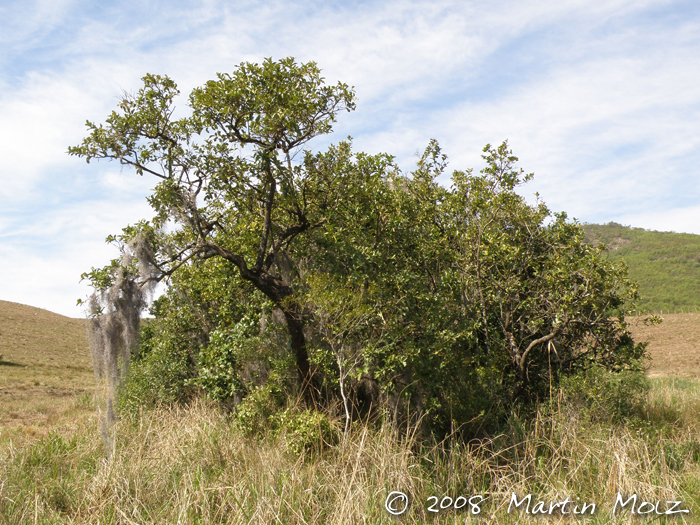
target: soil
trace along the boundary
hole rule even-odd
[[[648,326],[643,323],[644,317],[635,317],[627,320],[635,341],[649,342],[648,350],[651,358],[648,376],[653,377],[663,377],[670,376],[688,379],[700,379],[700,313],[662,314],[663,323],[656,325]]]

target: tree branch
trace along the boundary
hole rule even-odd
[[[528,345],[526,349],[523,353],[518,364],[520,370],[521,376],[524,372],[525,362],[528,355],[533,348],[539,344],[549,341],[555,337],[558,333],[558,329],[546,335],[534,340]]]

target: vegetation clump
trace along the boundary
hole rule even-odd
[[[131,407],[190,401],[202,393],[230,409],[245,408],[245,399],[264,391],[286,399],[301,396],[307,409],[333,409],[347,433],[356,419],[381,416],[399,427],[421,420],[421,435],[480,437],[496,429],[516,406],[532,407],[555,391],[561,379],[596,367],[614,373],[643,370],[644,347],[631,339],[623,317],[637,298],[636,286],[628,278],[624,267],[602,256],[603,248],[587,244],[583,229],[562,213],[554,214],[540,201],[530,206],[516,191],[533,176],[524,174],[507,143],[483,148],[484,169],[453,171],[449,188],[440,183],[447,178],[447,160],[436,141],[430,142],[412,172],[401,172],[390,155],[354,153],[349,138],[319,153],[304,148],[315,137],[330,132],[338,114],[355,109],[354,91],[345,84],[326,85],[315,63],[297,64],[292,58],[258,64],[247,63],[191,91],[188,116],[176,118],[177,85],[167,76],[146,75],[142,89],[124,96],[103,125],[88,123],[89,135],[69,152],[87,159],[112,159],[160,180],[149,199],[155,215],[110,239],[125,246],[148,246],[134,257],[131,272],[135,283],[165,281],[169,288],[151,307],[155,319],[141,331],[141,352],[134,364],[133,382],[124,388],[123,403]],[[87,274],[100,291],[105,279],[118,283],[129,263],[122,260]]]

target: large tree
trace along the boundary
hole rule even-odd
[[[251,283],[283,312],[302,385],[313,383],[303,325],[303,309],[295,298],[295,244],[301,235],[324,224],[327,210],[336,204],[341,175],[318,164],[316,156],[298,151],[312,138],[330,132],[337,113],[354,109],[354,93],[346,84],[326,85],[315,63],[297,64],[291,57],[278,61],[267,60],[260,64],[242,63],[233,74],[222,74],[190,93],[188,115],[176,118],[175,98],[180,94],[174,81],[166,76],[145,75],[143,87],[135,94],[125,94],[104,124],[86,123],[90,132],[81,145],[69,148],[69,153],[90,160],[109,159],[134,168],[139,175],[149,174],[160,180],[149,200],[156,213],[154,220],[127,231],[122,241],[128,244],[138,237],[149,240],[153,256],[147,262],[154,270],[148,279],[164,280],[193,259],[222,258],[237,268],[242,278]]]
[[[637,296],[624,268],[603,258],[601,249],[586,244],[581,227],[557,213],[553,218],[544,204],[529,205],[515,190],[527,179],[506,144],[484,148],[485,168],[480,172],[454,171],[450,188],[438,183],[448,164],[436,141],[430,143],[412,173],[401,172],[388,155],[354,154],[348,140],[316,154],[302,148],[314,137],[329,132],[338,112],[354,109],[353,91],[344,84],[325,85],[316,65],[285,60],[243,65],[191,92],[187,115],[175,118],[177,87],[170,78],[147,75],[139,92],[124,97],[102,126],[87,122],[90,133],[81,145],[68,150],[89,160],[113,159],[160,180],[149,199],[156,217],[125,229],[115,240],[135,256],[88,274],[98,289],[129,285],[132,277],[142,282],[170,279],[175,288],[157,310],[166,319],[148,345],[189,358],[175,359],[185,367],[179,385],[199,376],[196,385],[216,390],[216,398],[245,395],[239,374],[246,346],[259,344],[251,319],[268,307],[258,291],[283,315],[301,385],[310,402],[320,385],[342,398],[346,429],[357,408],[377,405],[378,396],[394,405],[396,415],[404,402],[442,432],[470,421],[476,426],[518,400],[530,401],[547,395],[560,376],[600,364],[611,370],[639,369],[645,346],[633,344],[623,318]],[[221,282],[214,292],[206,280]],[[118,289],[108,296],[118,299],[124,294]]]

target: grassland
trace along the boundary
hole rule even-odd
[[[108,462],[89,398],[94,390],[82,322],[12,303],[1,303],[0,325],[2,404],[0,408],[0,455],[0,525],[41,523],[46,524],[262,524],[273,523],[296,524],[397,523],[384,507],[388,493],[398,489],[409,495],[412,503],[398,522],[407,523],[700,523],[700,363],[697,358],[700,338],[700,314],[664,315],[664,323],[653,327],[632,323],[636,338],[650,340],[652,389],[634,417],[620,424],[599,419],[585,407],[572,405],[561,395],[541,407],[534,420],[526,420],[513,413],[502,434],[467,446],[453,442],[420,447],[411,431],[396,432],[390,428],[357,424],[347,438],[332,446],[322,445],[298,455],[293,453],[285,437],[271,434],[252,440],[214,406],[201,401],[187,408],[161,408],[117,423],[116,453]],[[593,516],[553,515],[537,516],[507,507],[513,494],[549,502],[562,501],[566,496],[598,506]],[[668,516],[611,515],[618,492],[656,503],[662,513],[668,500],[678,500],[689,513]],[[456,499],[460,496],[486,495],[477,516],[468,509],[429,512],[431,497]]]
[[[614,223],[604,225],[590,224],[584,225],[588,240],[595,243],[602,242],[607,246],[610,259],[624,260],[628,266],[630,277],[639,283],[641,301],[639,306],[643,310],[659,313],[700,311],[700,235],[653,231],[627,227]]]
[[[0,447],[10,441],[17,445],[32,437],[45,436],[58,426],[72,426],[79,415],[93,414],[94,379],[86,340],[84,320],[68,318],[45,310],[0,300]]]
[[[698,383],[685,380],[657,380],[639,422],[633,425],[614,425],[592,420],[584,412],[555,403],[551,411],[543,410],[534,421],[524,422],[514,415],[506,432],[488,441],[464,445],[418,447],[411,434],[397,434],[386,427],[378,429],[360,425],[341,444],[297,455],[291,452],[283,439],[269,436],[254,440],[243,435],[214,407],[199,403],[186,409],[159,409],[136,421],[121,420],[117,426],[118,444],[113,460],[106,462],[95,422],[88,420],[73,432],[55,432],[21,448],[11,447],[0,459],[0,524],[30,523],[299,524],[396,523],[384,508],[388,494],[396,489],[408,494],[412,502],[400,523],[581,523],[581,516],[539,516],[508,508],[513,494],[521,498],[528,494],[541,501],[561,501],[568,496],[576,502],[596,503],[596,512],[582,520],[586,523],[637,523],[641,519],[628,511],[612,516],[618,494],[637,494],[641,501],[662,502],[659,508],[664,513],[667,500],[681,502],[679,509],[690,511],[671,518],[654,516],[654,523],[699,523],[700,509],[700,432]],[[486,497],[477,516],[467,509],[430,513],[431,497],[469,498],[478,495]]]

